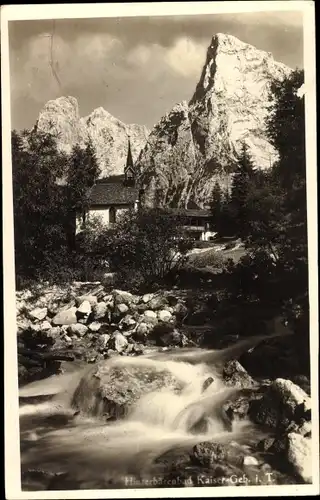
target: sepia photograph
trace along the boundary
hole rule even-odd
[[[4,249],[6,494],[8,499],[62,498],[103,498],[303,495],[319,493],[317,249],[317,191],[314,2],[247,2],[40,5],[4,6],[1,13]]]

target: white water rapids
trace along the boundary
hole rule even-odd
[[[179,350],[135,357],[115,357],[102,362],[122,368],[139,367],[152,371],[165,369],[183,384],[181,392],[166,386],[142,396],[123,419],[107,423],[100,415],[92,416],[76,415],[71,405],[72,397],[81,378],[87,376],[88,368],[81,368],[56,376],[30,384],[20,389],[20,400],[25,402],[20,406],[21,463],[22,471],[39,469],[53,473],[68,473],[72,480],[69,489],[90,488],[118,488],[133,487],[127,477],[143,478],[154,475],[157,468],[156,459],[170,450],[190,450],[196,443],[211,440],[217,443],[235,443],[249,454],[251,445],[262,437],[261,431],[248,421],[233,421],[232,428],[228,428],[221,407],[237,390],[224,385],[220,369],[227,359],[234,359],[240,353],[259,342],[257,338],[244,341],[228,349],[213,351],[198,349]],[[210,377],[214,378],[212,384],[203,391],[203,384]],[[46,395],[53,395],[50,400],[39,402]],[[73,365],[66,365],[67,370]],[[33,401],[38,396],[38,402]]]

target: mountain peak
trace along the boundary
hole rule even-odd
[[[272,55],[240,40],[230,34],[218,33],[213,36],[207,51],[206,60],[194,94],[189,103],[180,103],[164,116],[151,132],[149,140],[139,159],[139,165],[145,189],[151,204],[152,198],[182,205],[192,200],[200,206],[205,206],[210,198],[213,186],[217,180],[224,189],[229,184],[230,169],[234,165],[243,142],[247,145],[255,166],[262,169],[270,167],[277,160],[277,154],[266,135],[266,123],[270,105],[272,101],[271,88],[273,82],[283,80],[292,70],[283,64],[274,60]]]
[[[70,96],[66,97],[62,96],[54,100],[48,101],[41,111],[37,123],[37,129],[45,132],[57,134],[59,149],[67,153],[71,152],[73,146],[77,144],[83,148],[89,138],[92,142],[101,172],[101,177],[122,174],[125,166],[128,143],[128,134],[130,136],[133,160],[137,159],[147,140],[148,132],[144,126],[136,125],[127,125],[113,116],[102,107],[95,108],[89,116],[82,118],[80,116],[78,103],[76,98]]]

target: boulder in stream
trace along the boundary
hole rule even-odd
[[[192,463],[206,467],[210,468],[218,464],[226,464],[241,466],[244,460],[244,455],[240,453],[238,448],[231,445],[227,445],[209,441],[205,441],[195,445],[190,456]]]
[[[301,388],[289,380],[279,378],[272,383],[262,398],[251,402],[249,412],[251,419],[255,422],[276,429],[284,430],[292,423],[300,423],[302,420],[311,421],[311,399]]]
[[[171,387],[175,390],[180,390],[182,387],[180,382],[165,367],[157,369],[148,365],[136,365],[128,363],[120,363],[119,359],[126,361],[130,358],[114,358],[109,360],[103,361],[91,368],[81,380],[73,396],[72,403],[73,408],[84,414],[103,417],[107,419],[117,419],[123,417],[140,397],[153,391],[159,390],[164,387]]]
[[[241,389],[253,387],[255,385],[253,380],[251,377],[243,367],[237,360],[233,360],[226,363],[223,370],[223,377],[226,384],[233,387],[241,388]]]

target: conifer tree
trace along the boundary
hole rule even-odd
[[[248,223],[250,215],[248,209],[248,198],[253,185],[254,173],[254,168],[252,160],[248,152],[247,146],[243,144],[237,163],[236,170],[233,176],[231,191],[231,208],[234,215],[234,220],[236,232],[240,237],[245,237],[248,233]]]

